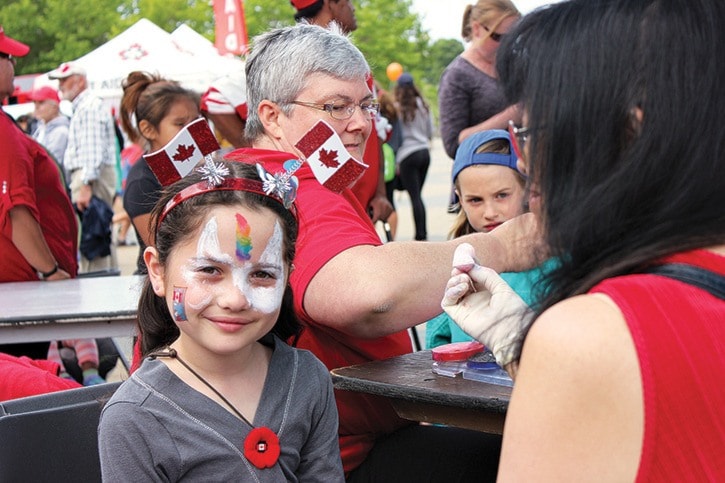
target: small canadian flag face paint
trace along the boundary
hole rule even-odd
[[[187,320],[185,308],[185,299],[186,287],[174,287],[173,292],[173,316],[174,320],[178,322]]]

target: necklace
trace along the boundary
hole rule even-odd
[[[281,450],[278,437],[271,429],[262,426],[256,427],[239,411],[232,405],[228,399],[224,396],[186,362],[180,357],[175,349],[170,348],[166,351],[157,351],[148,356],[153,359],[160,357],[167,357],[176,360],[201,382],[205,385],[225,403],[239,418],[252,428],[250,432],[244,440],[244,456],[255,466],[260,469],[271,468],[278,460]]]
[[[171,347],[166,353],[160,352],[153,354],[158,357],[168,357],[172,359],[175,359],[180,363],[200,381],[204,384],[220,398],[234,413],[248,425],[254,428],[254,425],[245,418],[243,414],[239,411],[215,388],[204,378],[179,356],[177,351]]]

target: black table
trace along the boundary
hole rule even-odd
[[[400,417],[416,421],[442,424],[492,433],[501,434],[512,388],[507,386],[463,379],[460,375],[456,377],[448,377],[433,373],[431,369],[432,359],[430,351],[420,351],[384,360],[335,369],[330,371],[335,389],[354,391],[383,396],[389,399]]]

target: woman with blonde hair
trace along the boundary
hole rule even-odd
[[[441,76],[439,87],[440,130],[445,150],[450,158],[454,159],[459,145],[465,138],[476,132],[491,129],[506,129],[510,118],[520,122],[520,115],[516,107],[507,102],[499,85],[495,66],[496,54],[501,38],[514,26],[521,14],[510,0],[479,0],[475,4],[467,6],[463,14],[462,37],[468,43],[464,51],[448,65]],[[452,205],[458,202],[452,190]],[[458,208],[451,206],[449,212],[457,212]]]

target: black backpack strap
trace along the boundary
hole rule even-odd
[[[655,274],[665,276],[697,287],[707,291],[716,297],[725,300],[725,276],[716,273],[702,268],[686,264],[676,263],[671,263],[651,267],[644,271],[644,273]]]

